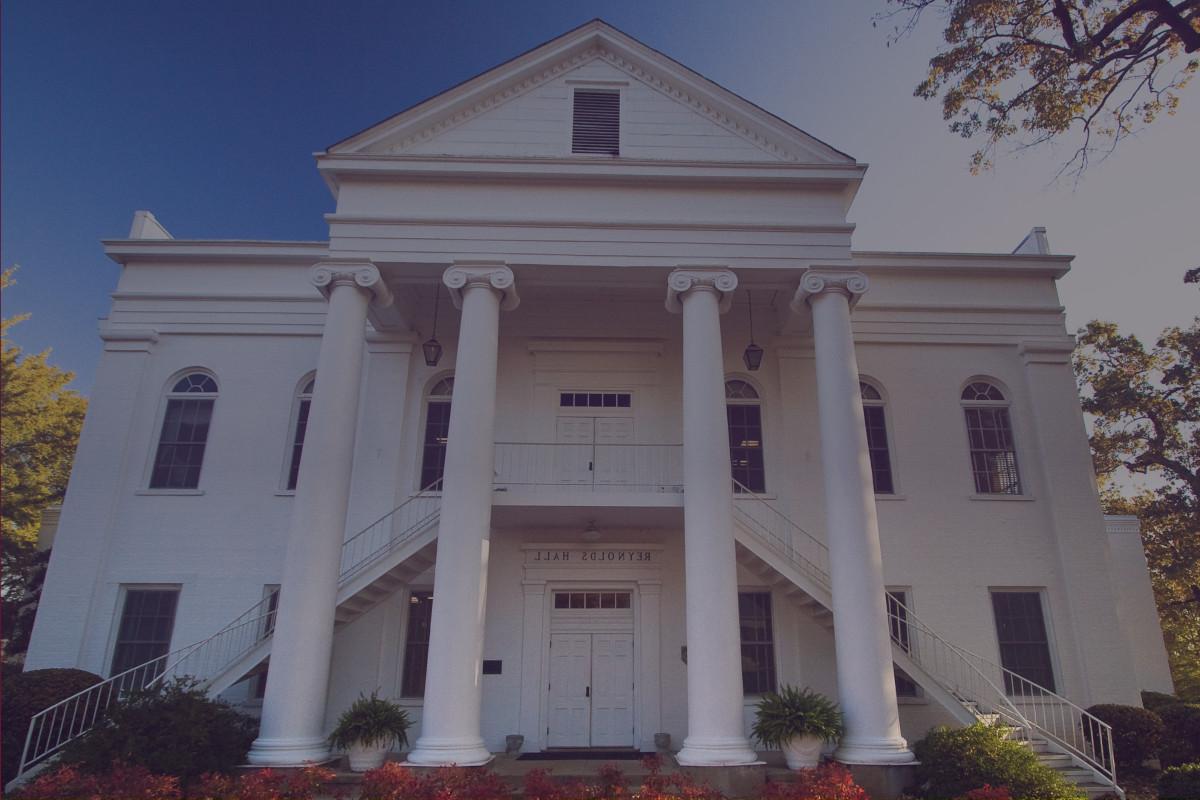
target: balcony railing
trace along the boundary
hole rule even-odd
[[[683,454],[681,445],[657,444],[618,444],[530,443],[498,442],[495,446],[495,486],[500,490],[561,491],[656,493],[680,493],[683,489]]]

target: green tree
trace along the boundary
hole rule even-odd
[[[1161,113],[1173,114],[1181,100],[1179,94],[1200,67],[1200,60],[1191,55],[1200,51],[1200,0],[902,0],[889,0],[894,9],[877,18],[896,19],[892,41],[916,27],[923,13],[933,8],[944,19],[944,45],[929,62],[929,72],[913,93],[926,100],[941,97],[943,115],[953,132],[984,142],[972,157],[972,173],[990,167],[1001,143],[1029,147],[1072,135],[1077,148],[1058,173],[1082,174],[1095,154],[1105,156],[1140,125],[1151,124]]]
[[[0,541],[0,598],[3,608],[0,620],[7,640],[6,655],[23,652],[47,559],[35,546],[43,510],[64,495],[86,408],[86,399],[66,387],[75,376],[48,363],[49,351],[29,356],[7,338],[10,327],[28,317],[24,315],[0,321],[2,352],[0,359]],[[8,290],[15,268],[0,272],[0,289]]]
[[[1113,323],[1092,321],[1080,333],[1074,364],[1085,411],[1093,416],[1092,451],[1106,512],[1138,515],[1144,544],[1177,692],[1194,700],[1200,700],[1200,370],[1200,320],[1198,316],[1188,328],[1169,327],[1149,350],[1135,336],[1122,336]],[[1112,480],[1121,474],[1149,477],[1151,484],[1131,497],[1122,496]]]

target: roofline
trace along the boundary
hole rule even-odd
[[[155,240],[133,239],[107,239],[101,241],[105,254],[113,261],[121,265],[136,261],[190,261],[236,259],[240,262],[294,262],[311,263],[328,252],[329,243],[316,241],[275,241],[224,239],[206,240],[184,239]]]
[[[857,269],[886,268],[892,267],[915,271],[945,272],[958,269],[977,273],[986,271],[1044,273],[1058,279],[1064,276],[1070,271],[1074,256],[1065,254],[1026,254],[971,252],[881,251],[863,251],[851,250],[852,266]]]

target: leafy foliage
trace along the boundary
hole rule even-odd
[[[1200,702],[1200,320],[1198,316],[1188,328],[1168,327],[1149,351],[1135,336],[1122,336],[1113,323],[1094,321],[1080,332],[1074,363],[1085,412],[1093,416],[1092,451],[1107,513],[1137,514],[1142,524],[1142,535],[1176,689],[1181,698]],[[1118,472],[1151,478],[1157,485],[1131,498],[1121,497],[1109,484]]]
[[[366,772],[363,777],[360,800],[464,800],[509,800],[510,792],[501,779],[488,769],[449,768],[428,771],[421,775],[392,761],[376,769]]]
[[[1081,174],[1097,152],[1106,155],[1124,138],[1163,113],[1175,114],[1182,90],[1197,71],[1200,59],[1187,55],[1200,51],[1200,4],[1192,0],[891,0],[895,8],[885,17],[898,18],[892,40],[915,28],[925,10],[935,9],[943,19],[945,45],[930,61],[928,74],[913,93],[926,100],[941,97],[943,115],[952,130],[965,138],[981,137],[983,144],[972,158],[972,172],[990,167],[1002,142],[1026,147],[1049,142],[1067,134],[1078,137],[1078,147],[1060,171]]]
[[[376,691],[368,697],[361,695],[340,717],[336,726],[329,737],[331,745],[336,749],[345,750],[356,744],[368,747],[396,742],[402,747],[407,745],[407,729],[412,725],[406,711],[394,703],[378,698]]]
[[[522,796],[527,800],[622,800],[629,797],[625,776],[617,766],[606,764],[600,767],[597,774],[598,782],[589,784],[581,780],[563,782],[555,781],[548,770],[536,769],[527,773],[524,780]]]
[[[3,725],[1,726],[0,753],[3,759],[2,783],[6,783],[15,776],[19,767],[29,723],[34,715],[52,705],[102,681],[100,676],[79,669],[61,669],[55,668],[5,675],[2,690]]]
[[[869,800],[865,790],[855,783],[849,769],[838,763],[828,763],[813,769],[798,770],[793,781],[787,782],[774,782],[766,784],[760,796],[764,800]]]
[[[1160,708],[1157,712],[1164,726],[1164,731],[1159,751],[1160,760],[1164,767],[1180,765],[1187,763],[1200,762],[1200,704],[1176,704]]]
[[[1179,704],[1184,701],[1174,695],[1158,692],[1145,690],[1140,693],[1142,701],[1143,707],[1149,710],[1157,713],[1169,706]]]
[[[1077,790],[1051,769],[1041,764],[1032,750],[1015,741],[1006,738],[1004,729],[980,724],[958,729],[939,726],[914,745],[914,752],[919,762],[916,779],[922,796],[928,798],[956,798],[985,787],[1006,787],[1012,797],[1024,800],[1077,800],[1080,796]]]
[[[309,766],[299,770],[278,771],[264,769],[235,776],[206,772],[188,794],[189,800],[310,800],[324,793],[325,789],[336,777],[336,773],[331,770],[314,766]]]
[[[1158,782],[1158,792],[1160,800],[1195,800],[1200,797],[1200,763],[1193,763],[1168,768],[1162,772]]]
[[[103,774],[111,764],[118,762],[143,766],[156,773],[178,776],[185,785],[207,772],[226,772],[243,762],[257,731],[256,723],[225,704],[210,699],[188,679],[180,680],[132,691],[109,709],[104,720],[83,736],[68,744],[61,755],[62,763],[75,765],[92,774]]]
[[[142,766],[116,763],[101,774],[90,774],[70,765],[58,768],[37,777],[13,796],[22,800],[95,800],[102,798],[120,798],[124,800],[181,800],[182,794],[178,778],[173,776],[155,775]]]
[[[1153,712],[1134,706],[1114,704],[1099,704],[1088,707],[1087,712],[1112,726],[1112,735],[1115,760],[1119,769],[1139,769],[1144,761],[1157,755],[1164,732],[1162,720]],[[1090,737],[1090,728],[1085,726],[1083,735]]]
[[[778,747],[794,736],[814,736],[826,741],[837,741],[843,734],[843,718],[835,703],[823,695],[808,688],[800,689],[784,684],[777,693],[772,692],[763,695],[757,706],[756,713],[757,718],[752,730],[753,737],[764,745],[770,747]]]

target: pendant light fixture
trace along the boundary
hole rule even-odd
[[[763,349],[754,342],[753,321],[753,313],[752,298],[749,290],[747,288],[749,318],[750,326],[750,342],[743,354],[743,360],[748,370],[753,371],[757,371],[761,365],[764,353]]]
[[[435,287],[435,293],[432,337],[422,344],[422,349],[426,365],[432,367],[438,366],[443,350],[443,348],[436,338],[436,330],[438,315],[438,308],[440,296],[440,281]]]

